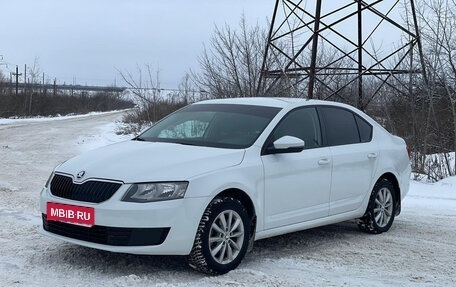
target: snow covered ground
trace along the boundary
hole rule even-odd
[[[370,235],[359,232],[354,222],[347,222],[257,241],[253,251],[248,254],[239,268],[223,276],[211,277],[197,273],[187,266],[185,257],[173,256],[145,256],[118,254],[81,247],[41,236],[37,231],[41,221],[38,198],[40,191],[54,166],[70,157],[87,150],[128,138],[114,135],[115,121],[120,118],[121,112],[67,118],[28,120],[0,120],[0,286],[216,286],[456,286],[456,177],[449,178],[434,184],[411,182],[411,191],[403,203],[403,211],[389,232],[379,235]]]

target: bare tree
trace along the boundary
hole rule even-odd
[[[119,71],[122,78],[128,86],[132,99],[136,103],[137,108],[128,114],[124,119],[125,124],[120,127],[119,133],[128,134],[137,134],[146,127],[159,120],[165,116],[186,104],[186,98],[180,97],[179,93],[175,94],[171,93],[165,93],[160,86],[160,74],[159,69],[154,70],[150,64],[146,64],[142,67],[137,65],[137,70],[135,76],[130,72],[125,72]]]
[[[215,98],[240,97],[256,96],[256,90],[260,75],[264,51],[264,46],[266,42],[266,31],[259,26],[248,27],[244,16],[242,16],[239,25],[238,29],[234,29],[227,25],[221,28],[216,25],[214,34],[211,39],[210,48],[205,46],[202,54],[199,58],[200,67],[200,72],[191,72],[192,78],[201,91],[205,91]]]
[[[441,176],[456,175],[456,160],[454,166],[450,166],[449,153],[451,151],[456,152],[456,67],[454,57],[456,54],[456,4],[454,0],[450,1],[444,0],[423,1],[418,13],[423,24],[422,32],[423,38],[428,48],[427,59],[427,67],[429,71],[432,94],[438,101],[446,103],[439,111],[431,110],[432,118],[434,122],[436,136],[439,140],[434,143],[434,149],[442,153],[441,163],[446,167],[446,171]],[[447,115],[453,119],[445,123],[446,119],[439,117],[443,114]],[[448,123],[451,128],[448,133]]]
[[[126,72],[118,71],[131,92],[135,102],[139,108],[141,115],[142,113],[143,120],[150,122],[155,122],[158,118],[156,111],[156,107],[160,97],[160,89],[159,68],[155,72],[150,64],[145,64],[144,67],[138,65],[137,68],[136,75],[134,75],[130,72]]]
[[[179,101],[183,101],[186,103],[192,103],[197,101],[201,99],[201,93],[196,91],[196,88],[192,82],[190,74],[186,73],[182,79],[182,80],[178,87],[179,92],[176,95],[176,99],[175,97],[174,102]]]
[[[34,96],[36,92],[34,88],[35,84],[39,84],[39,79],[41,72],[40,70],[39,59],[38,57],[35,57],[32,66],[28,66],[27,72],[28,78],[26,79],[26,83],[30,84],[31,88],[27,89],[26,92],[25,99],[25,103],[26,111],[28,107],[28,115],[31,115],[32,113],[33,96]]]
[[[456,73],[453,62],[453,58],[456,53],[456,6],[454,1],[444,0],[425,0],[417,3],[417,14],[424,54],[424,58],[427,81],[418,77],[410,77],[409,88],[409,95],[390,96],[385,101],[384,107],[388,110],[388,124],[393,130],[406,139],[413,152],[412,161],[414,170],[418,173],[425,174],[433,182],[448,176],[455,175],[456,165],[454,161],[456,146]]]

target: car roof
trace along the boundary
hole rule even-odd
[[[310,100],[302,98],[296,98],[274,97],[244,97],[242,98],[233,98],[217,99],[207,100],[196,103],[197,104],[235,104],[248,105],[267,106],[271,107],[284,108],[290,106],[318,105],[329,105],[353,108],[351,106],[335,102],[326,101],[320,100]]]
[[[274,107],[282,109],[286,109],[290,110],[300,106],[322,106],[322,105],[345,108],[352,111],[361,116],[366,120],[373,126],[375,126],[379,129],[389,134],[389,132],[377,122],[368,115],[356,108],[350,105],[337,102],[330,101],[299,98],[273,97],[243,97],[241,98],[232,98],[218,99],[206,100],[195,103],[193,103],[197,105],[202,104],[226,104],[249,105],[261,106]]]

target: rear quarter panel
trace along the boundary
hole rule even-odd
[[[379,139],[380,152],[379,163],[376,178],[380,178],[384,173],[392,173],[398,181],[400,190],[401,200],[408,194],[411,171],[410,162],[405,141],[402,138],[392,135],[386,131],[382,131],[383,135]]]

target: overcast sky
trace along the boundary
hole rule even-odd
[[[271,18],[275,0],[170,0],[166,1],[146,0],[0,0],[0,54],[7,65],[0,65],[0,69],[5,75],[14,70],[17,64],[23,73],[24,64],[31,65],[37,57],[41,71],[50,79],[57,78],[58,83],[72,83],[94,85],[111,85],[117,79],[117,85],[123,85],[116,69],[135,72],[136,66],[147,63],[160,69],[161,87],[166,88],[176,88],[186,71],[198,68],[197,58],[203,50],[203,43],[208,43],[215,25],[237,25],[243,12],[249,23],[254,24],[266,25],[267,18]]]

